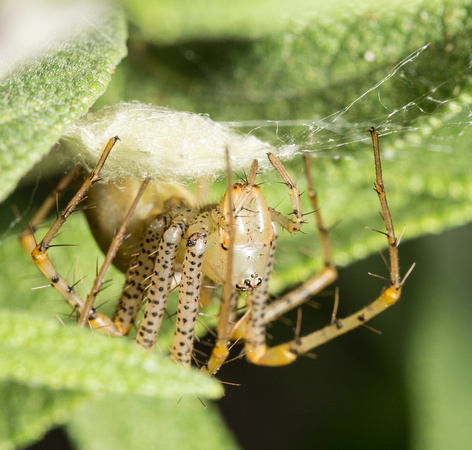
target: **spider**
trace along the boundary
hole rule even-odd
[[[273,154],[266,155],[286,186],[290,197],[292,214],[290,218],[267,206],[256,179],[258,164],[255,159],[246,182],[231,184],[229,179],[226,193],[219,203],[197,207],[189,192],[177,185],[170,186],[158,193],[147,177],[139,188],[135,186],[128,194],[135,198],[110,244],[106,237],[115,225],[107,224],[107,218],[112,216],[109,208],[92,210],[89,218],[97,238],[108,251],[103,265],[86,300],[58,273],[48,256],[48,251],[55,236],[77,206],[87,196],[105,197],[114,189],[113,185],[97,185],[88,191],[100,179],[100,173],[110,152],[120,138],[116,137],[109,140],[97,165],[40,242],[35,241],[35,230],[56,202],[56,198],[77,175],[80,169],[74,169],[65,176],[22,233],[20,239],[23,246],[46,277],[79,314],[79,323],[109,334],[118,336],[127,335],[134,326],[139,311],[144,303],[144,311],[135,342],[147,349],[154,348],[166,308],[169,294],[175,283],[179,286],[179,298],[171,357],[186,367],[190,366],[193,356],[195,323],[199,312],[199,301],[208,296],[208,285],[223,285],[216,331],[216,343],[203,369],[213,375],[228,358],[231,340],[244,340],[246,358],[254,364],[272,366],[289,364],[302,354],[365,323],[398,300],[405,280],[400,278],[397,242],[383,184],[378,134],[374,128],[370,129],[373,145],[376,175],[374,188],[380,201],[389,249],[389,285],[372,303],[346,318],[334,320],[324,328],[286,343],[270,347],[266,345],[266,325],[290,310],[300,305],[332,283],[338,275],[332,260],[328,233],[324,227],[310,173],[309,156],[304,155],[309,193],[324,251],[324,268],[299,286],[275,301],[269,303],[268,288],[274,258],[279,226],[293,234],[301,229],[303,222],[299,191],[282,164]],[[126,274],[125,284],[114,314],[111,319],[94,308],[94,302],[103,284],[105,272],[113,260]],[[242,292],[247,292],[245,312],[238,318],[238,300]],[[146,187],[153,192],[143,201]]]

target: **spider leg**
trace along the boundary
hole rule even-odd
[[[250,312],[245,331],[246,343],[246,358],[256,364],[265,364],[261,361],[277,361],[271,364],[287,364],[295,359],[293,353],[282,348],[279,350],[267,349],[265,343],[265,329],[266,325],[295,307],[305,302],[307,298],[321,291],[337,279],[337,272],[332,260],[330,244],[328,234],[324,226],[318,205],[316,193],[313,187],[309,169],[309,159],[305,157],[309,190],[309,195],[315,214],[317,225],[323,246],[325,264],[322,270],[311,277],[301,285],[266,307],[268,296],[267,291],[263,294],[257,290],[248,295],[248,304],[253,305],[254,313]],[[269,272],[263,277],[269,281],[272,256],[268,263]]]
[[[229,349],[230,339],[234,337],[234,333],[231,331],[238,333],[239,325],[235,328],[237,320],[237,304],[240,294],[238,290],[230,288],[225,292],[223,292],[221,300],[220,310],[216,331],[217,339],[214,347],[206,365],[203,370],[211,375],[215,374],[228,358],[230,347]]]
[[[215,345],[204,369],[210,375],[215,374],[226,360],[229,354],[229,343],[233,324],[237,314],[237,303],[240,293],[232,285],[230,281],[233,273],[234,259],[234,239],[229,239],[228,246],[228,258],[226,270],[226,278],[223,287],[216,331],[216,340]],[[227,170],[227,192],[229,205],[233,205],[232,209],[226,218],[226,231],[230,237],[234,230],[234,217],[235,211],[231,189],[231,167],[230,162],[229,151],[227,148],[225,153]],[[254,183],[257,172],[257,160],[254,160],[252,165],[248,183]]]
[[[171,216],[158,216],[151,221],[144,234],[139,244],[138,252],[134,254],[127,272],[123,290],[112,320],[120,331],[125,335],[130,332],[134,324],[147,288],[146,282],[154,267],[159,246],[159,243],[163,237],[166,226],[171,220]]]
[[[179,290],[179,299],[177,311],[176,330],[174,336],[172,351],[172,359],[179,361],[184,367],[189,367],[191,363],[195,325],[198,314],[198,304],[202,279],[202,261],[207,243],[207,228],[202,228],[197,232],[193,232],[187,241],[187,245],[182,268],[182,277]]]
[[[91,290],[87,298],[84,306],[80,314],[78,324],[82,326],[87,323],[95,301],[103,285],[103,279],[117,252],[124,240],[126,228],[140,200],[150,181],[150,178],[146,178],[143,182],[140,189],[121,224],[112,241],[106,255],[100,270],[95,279]]]
[[[289,190],[292,207],[292,219],[288,218],[271,208],[268,207],[274,231],[274,235],[262,284],[259,288],[247,294],[247,313],[238,323],[235,329],[230,328],[233,323],[229,319],[236,310],[237,296],[227,294],[222,297],[230,299],[222,302],[222,307],[220,311],[217,333],[218,337],[215,347],[207,364],[207,372],[214,373],[219,368],[228,355],[228,338],[230,334],[232,339],[244,338],[246,342],[246,355],[249,360],[256,362],[266,353],[265,338],[265,324],[272,319],[267,320],[265,316],[273,310],[270,305],[266,313],[268,295],[267,287],[270,277],[274,255],[277,232],[275,222],[292,233],[298,231],[304,223],[301,211],[300,196],[298,189],[281,163],[274,155],[269,153],[269,160],[282,178]],[[301,291],[302,295],[296,300],[300,303],[305,302],[307,290],[311,294],[317,292],[330,283],[336,278],[336,272],[331,263],[331,257],[328,237],[321,221],[321,216],[317,215],[319,232],[324,232],[322,238],[326,252],[325,259],[329,263],[329,267],[308,281]],[[274,312],[292,309],[291,298],[284,297]],[[257,167],[257,161],[254,161],[248,183],[254,183]],[[310,195],[315,210],[317,210],[316,195],[314,190],[311,186]],[[227,189],[230,193],[230,184]]]
[[[272,272],[275,256],[277,236],[278,236],[277,226],[273,223],[274,233],[274,237],[268,259],[266,269],[264,273],[262,284],[255,290],[248,292],[247,299],[247,319],[242,322],[236,331],[241,335],[237,337],[244,337],[245,341],[245,345],[246,357],[250,360],[254,359],[257,360],[266,352],[266,328],[265,317],[267,305],[267,301],[269,297],[268,291],[270,278]],[[234,333],[232,339],[237,338]]]
[[[264,279],[263,286],[248,295],[249,315],[243,332],[246,339],[246,355],[249,360],[257,364],[266,353],[265,334],[266,324],[274,320],[295,307],[305,302],[307,298],[319,292],[332,283],[337,278],[337,270],[332,262],[331,249],[328,234],[323,222],[319,208],[316,192],[313,186],[308,155],[304,154],[308,185],[308,193],[315,215],[318,230],[322,241],[325,264],[323,269],[311,277],[299,287],[267,306],[268,297],[267,288],[262,289],[269,281],[275,250],[274,242]],[[273,210],[272,218],[287,230],[291,224],[286,217]],[[293,187],[289,189],[294,198],[299,200],[298,190]],[[289,186],[293,186],[288,175],[283,174],[283,178]],[[293,209],[299,208],[296,202],[292,200]],[[291,353],[287,356],[291,360]],[[278,168],[279,174],[282,169]]]
[[[49,258],[47,251],[50,247],[53,240],[62,226],[86,195],[88,190],[99,180],[99,174],[110,152],[118,139],[118,136],[110,139],[105,148],[97,165],[46,234],[40,243],[36,244],[34,233],[35,229],[47,214],[55,202],[56,195],[62,191],[67,186],[77,173],[76,171],[72,171],[62,179],[55,193],[48,197],[43,205],[33,219],[30,227],[24,230],[20,236],[20,241],[23,247],[30,253],[33,260],[40,270],[51,283],[75,309],[81,313],[84,306],[84,301],[57,271]],[[118,331],[111,320],[104,315],[92,309],[89,318],[89,322],[92,327],[113,335],[119,335]]]
[[[271,163],[282,178],[289,191],[292,208],[292,219],[286,217],[282,214],[272,208],[269,209],[272,220],[277,223],[285,229],[292,233],[300,230],[303,224],[303,220],[301,208],[300,195],[299,191],[295,184],[282,164],[272,153],[268,153],[268,157]]]
[[[184,216],[181,214],[175,218],[169,227],[164,233],[162,238],[159,243],[159,247],[156,256],[154,268],[143,318],[136,337],[136,342],[145,348],[149,349],[153,347],[156,341],[166,307],[169,293],[171,288],[175,262],[179,245],[184,234],[186,226]]]
[[[377,131],[373,127],[370,131],[372,138],[376,171],[376,180],[374,189],[377,193],[381,206],[386,229],[389,250],[390,268],[390,286],[382,292],[378,298],[368,305],[357,312],[347,317],[310,334],[294,340],[268,349],[258,358],[250,359],[255,364],[271,366],[289,364],[299,355],[307,352],[363,324],[374,317],[399,300],[403,283],[400,278],[398,251],[397,242],[389,208],[387,203],[381,167],[378,137]]]
[[[321,291],[336,280],[337,276],[337,271],[332,259],[330,240],[321,215],[316,192],[314,188],[311,173],[309,155],[305,153],[304,158],[306,174],[308,185],[308,194],[314,212],[318,230],[322,244],[324,259],[324,267],[302,284],[288,294],[283,296],[274,302],[270,304],[265,314],[264,319],[265,324],[275,320],[288,311],[304,303],[308,297],[315,295]]]

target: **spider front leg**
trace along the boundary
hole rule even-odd
[[[175,215],[171,225],[167,229],[160,240],[155,259],[154,269],[151,278],[147,301],[142,321],[135,341],[145,348],[151,349],[155,344],[162,322],[173,278],[175,264],[182,239],[187,235],[179,292],[179,300],[177,312],[176,327],[172,351],[172,358],[186,367],[190,366],[193,349],[193,341],[195,324],[198,313],[198,304],[201,286],[202,270],[202,260],[206,247],[209,222],[209,212],[203,212],[197,216],[192,210],[185,209]],[[154,253],[154,249],[149,249],[144,253],[149,255]],[[132,310],[137,312],[138,306],[134,305]]]
[[[176,360],[186,367],[190,366],[193,352],[195,324],[198,314],[198,305],[202,280],[202,261],[207,243],[207,230],[202,227],[199,231],[193,232],[187,241],[187,246],[182,267],[182,277],[179,290],[179,299],[177,311],[176,328],[172,349],[172,359]]]
[[[85,302],[77,293],[57,271],[48,256],[48,250],[51,246],[51,243],[56,236],[62,226],[70,216],[77,206],[85,197],[88,191],[99,179],[99,174],[111,150],[119,138],[115,137],[110,139],[105,148],[97,165],[90,175],[85,181],[64,210],[54,223],[39,244],[36,244],[35,235],[35,231],[40,222],[44,219],[54,204],[56,199],[54,194],[60,194],[73,179],[77,173],[76,169],[67,174],[61,181],[55,193],[47,198],[45,202],[33,219],[29,227],[24,230],[20,236],[20,241],[22,245],[31,256],[36,265],[50,282],[63,296],[73,308],[82,314]],[[107,333],[114,335],[120,334],[111,320],[104,315],[92,309],[88,318],[90,325],[94,328],[98,328]]]
[[[305,302],[307,297],[315,295],[321,291],[336,280],[337,276],[337,271],[332,259],[330,240],[321,215],[316,192],[313,186],[311,172],[309,155],[305,153],[304,158],[307,182],[308,182],[308,194],[315,217],[318,231],[322,244],[324,259],[324,267],[318,272],[297,288],[271,304],[269,309],[265,312],[264,319],[264,323],[266,324],[278,318],[288,311],[300,305]],[[280,212],[278,216],[272,216],[277,223],[290,231],[287,223],[289,219],[282,217],[286,221],[281,221]],[[280,167],[274,165],[285,180],[287,178],[291,181],[281,163],[277,161]],[[293,189],[291,187],[290,192],[292,197]],[[295,216],[295,208],[293,213]]]
[[[161,240],[171,219],[169,216],[163,215],[151,220],[140,241],[137,253],[133,255],[128,269],[126,274],[126,278],[120,299],[113,316],[113,321],[123,335],[128,335],[133,326],[148,288],[152,285],[154,294],[156,291],[156,280],[149,284],[145,282],[150,278],[156,262],[157,253],[162,245]],[[181,233],[181,226],[174,224],[174,229],[177,235],[169,230],[166,237],[166,242],[171,242],[177,239],[180,243]],[[161,248],[160,253],[164,252]]]
[[[401,293],[402,286],[406,278],[402,282],[400,278],[398,249],[392,220],[386,197],[383,181],[377,131],[373,127],[370,131],[372,138],[376,172],[376,180],[374,188],[378,195],[382,211],[382,216],[385,224],[389,250],[390,284],[388,288],[382,292],[378,298],[359,311],[322,329],[290,342],[267,349],[262,356],[251,361],[257,364],[269,366],[287,364],[294,360],[298,355],[303,354],[363,324],[374,317],[399,300]],[[277,313],[270,313],[272,307],[270,307],[266,316],[266,322],[273,317],[278,317],[279,303],[275,307]],[[288,303],[293,304],[290,293],[286,297]],[[300,296],[301,292],[297,288],[295,292],[296,296]],[[310,295],[307,290],[306,298]]]
[[[149,291],[143,317],[136,338],[136,342],[145,348],[151,349],[155,344],[162,322],[164,313],[166,309],[168,297],[170,292],[175,263],[177,256],[178,249],[186,228],[186,221],[184,216],[181,214],[174,219],[169,227],[164,233],[162,238],[159,243],[151,278]],[[139,307],[137,304],[134,308],[133,321]],[[152,249],[148,250],[149,254],[153,253]],[[141,283],[144,281],[136,280]]]
[[[265,318],[267,303],[269,296],[268,290],[269,288],[269,283],[275,257],[276,245],[278,234],[277,226],[273,222],[274,235],[262,283],[258,289],[248,292],[246,304],[248,312],[246,321],[240,325],[232,337],[234,341],[240,337],[245,339],[245,348],[247,360],[256,361],[262,357],[266,351],[266,339]]]

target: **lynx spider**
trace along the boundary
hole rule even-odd
[[[370,129],[373,145],[376,174],[374,189],[378,195],[385,224],[389,251],[389,286],[369,305],[342,320],[334,320],[322,329],[280,345],[267,348],[265,340],[265,326],[286,312],[298,306],[333,282],[338,274],[332,261],[329,239],[320,214],[316,194],[311,181],[309,157],[304,155],[309,189],[308,193],[314,211],[324,251],[324,267],[301,285],[272,303],[268,303],[268,286],[274,258],[278,225],[291,233],[299,231],[303,224],[299,191],[281,163],[273,154],[267,156],[289,191],[293,215],[288,218],[266,205],[259,187],[255,182],[257,171],[257,160],[253,162],[247,182],[231,184],[228,175],[228,189],[220,203],[197,209],[185,205],[183,200],[170,195],[166,204],[168,209],[145,220],[141,225],[143,236],[139,244],[139,251],[132,256],[121,297],[112,320],[92,307],[104,281],[104,274],[125,240],[125,231],[150,180],[145,180],[111,243],[103,265],[86,300],[82,299],[76,291],[56,270],[49,258],[48,251],[55,236],[77,206],[88,194],[89,189],[97,182],[108,155],[119,138],[115,137],[108,142],[96,167],[40,242],[36,242],[34,233],[55,203],[57,197],[77,174],[78,169],[74,169],[63,178],[56,189],[47,199],[20,237],[23,246],[49,281],[80,314],[79,323],[109,334],[119,336],[129,334],[144,299],[145,309],[136,340],[138,344],[149,349],[154,348],[174,276],[180,273],[179,301],[173,347],[171,352],[172,358],[186,367],[190,365],[193,354],[194,329],[197,316],[203,277],[223,285],[216,335],[216,343],[203,370],[213,375],[227,359],[231,340],[244,339],[246,358],[252,363],[270,366],[285,365],[314,348],[363,324],[399,300],[405,279],[400,279],[398,246],[383,184],[378,134],[374,128]],[[237,302],[241,291],[248,291],[246,311],[242,317],[237,318]]]

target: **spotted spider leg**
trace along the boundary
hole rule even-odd
[[[198,313],[198,304],[201,286],[202,270],[202,260],[206,246],[209,223],[209,213],[205,211],[199,214],[189,209],[180,209],[175,212],[171,224],[162,235],[153,238],[145,237],[145,241],[153,246],[141,252],[144,257],[155,261],[153,267],[143,318],[135,341],[145,348],[151,349],[155,344],[161,326],[171,287],[179,245],[186,235],[186,247],[182,265],[176,323],[172,353],[172,358],[185,366],[189,366],[191,362],[195,324]],[[143,293],[145,288],[136,289],[138,282],[134,280],[133,290],[127,293],[119,310],[126,315],[131,316],[126,312],[129,307],[125,301],[128,296],[132,297]],[[135,317],[138,307],[133,303],[133,317]],[[142,285],[145,280],[140,273],[138,279]],[[158,228],[163,228],[162,218],[154,220],[162,221]],[[131,275],[127,281],[128,286],[133,279]],[[117,314],[117,320],[121,319],[121,313]]]
[[[246,301],[247,311],[247,318],[245,322],[238,327],[232,337],[233,340],[240,338],[244,338],[245,342],[245,352],[248,359],[258,359],[265,350],[266,335],[266,331],[264,319],[269,295],[268,291],[270,278],[272,272],[276,249],[276,245],[278,234],[277,226],[273,222],[274,235],[265,272],[264,271],[263,281],[259,288],[252,291],[248,292]],[[242,331],[244,326],[244,332]]]
[[[341,320],[338,320],[322,329],[292,341],[269,348],[258,358],[251,359],[255,364],[271,366],[288,364],[294,360],[298,355],[303,354],[363,324],[374,317],[399,300],[403,284],[413,267],[409,271],[403,280],[400,279],[399,263],[397,241],[389,208],[387,203],[382,173],[378,137],[377,131],[373,128],[370,130],[372,138],[376,172],[376,181],[374,187],[379,199],[382,211],[382,215],[386,228],[385,234],[388,242],[389,254],[390,285],[371,303],[357,312]],[[269,307],[264,319],[266,323],[279,316],[281,311],[285,311],[301,303],[312,295],[319,282],[315,275],[299,288],[283,297],[277,302]],[[311,196],[312,202],[315,206],[313,196]],[[323,226],[318,223],[320,230]]]
[[[137,251],[132,257],[126,276],[126,279],[120,299],[112,319],[122,334],[125,335],[129,333],[133,326],[145,295],[145,291],[150,287],[150,283],[146,283],[152,275],[160,242],[163,236],[166,226],[171,220],[171,216],[161,216],[153,219],[147,228],[140,242]]]
[[[35,234],[36,229],[46,216],[55,203],[57,197],[75,177],[78,169],[74,169],[61,180],[58,187],[46,200],[40,209],[33,218],[29,226],[20,234],[20,243],[31,256],[36,265],[50,282],[62,295],[71,306],[81,314],[85,304],[82,298],[75,290],[57,271],[48,256],[48,251],[54,238],[80,202],[85,198],[88,191],[99,179],[99,174],[110,152],[119,138],[115,137],[110,139],[105,148],[97,165],[43,238],[39,244],[36,243]],[[110,319],[92,308],[88,318],[88,322],[90,326],[112,335],[120,334]]]
[[[179,297],[176,322],[176,329],[172,349],[172,359],[176,360],[186,367],[190,367],[193,351],[195,326],[198,313],[198,305],[201,287],[202,269],[202,261],[207,243],[207,227],[202,227],[197,231],[192,233],[187,241],[187,245],[182,268],[182,276],[179,291]]]
[[[176,215],[168,227],[159,241],[155,240],[158,246],[155,258],[155,263],[151,274],[150,285],[144,313],[136,339],[136,342],[145,348],[152,348],[156,341],[166,307],[175,268],[175,262],[179,246],[187,227],[187,213],[192,217],[192,213],[189,209]]]

